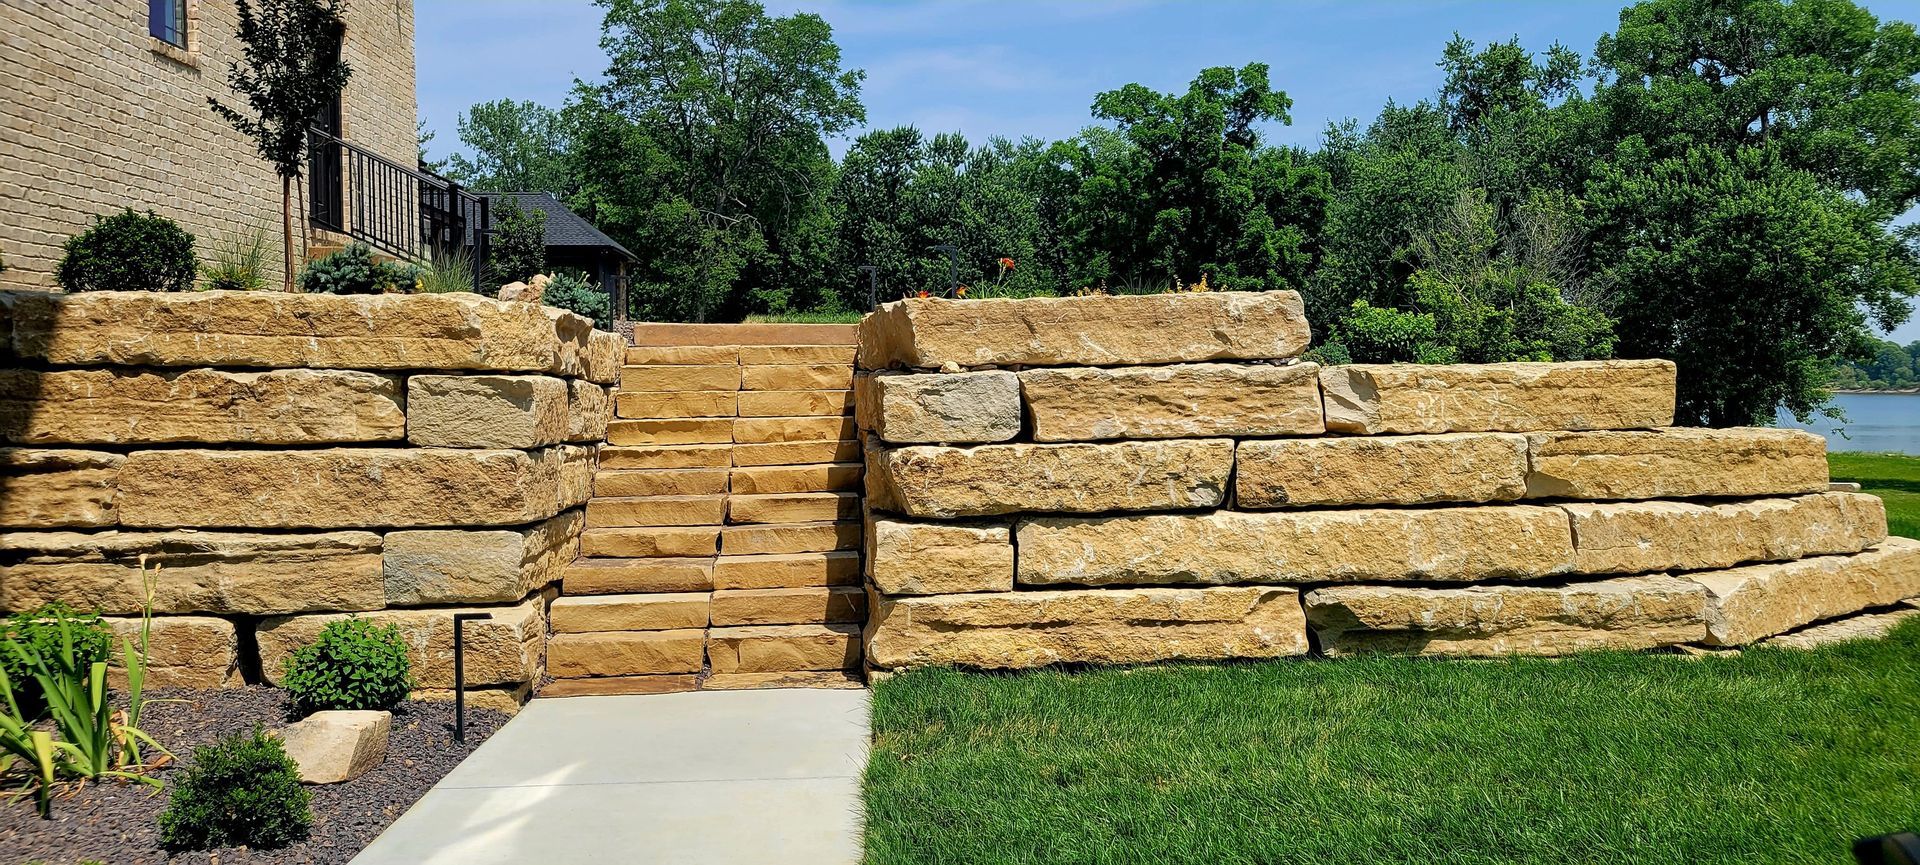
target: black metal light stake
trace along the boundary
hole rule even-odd
[[[456,723],[455,740],[464,743],[465,739],[464,696],[464,645],[463,630],[465,622],[475,620],[491,620],[491,613],[457,613],[453,615],[454,637],[454,660]]]
[[[869,265],[864,265],[857,268],[861,272],[866,274],[869,282],[868,293],[868,305],[869,311],[876,309],[879,304],[878,296],[877,266]]]
[[[959,284],[958,276],[959,266],[959,250],[952,244],[941,244],[928,247],[932,251],[943,252],[949,257],[950,273],[950,283],[946,296],[954,297]]]

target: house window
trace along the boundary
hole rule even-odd
[[[187,48],[187,0],[149,0],[149,27],[150,35],[167,43],[183,49]]]

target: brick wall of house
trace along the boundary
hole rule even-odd
[[[0,253],[7,266],[0,284],[10,288],[50,288],[63,241],[101,215],[129,206],[174,218],[193,232],[202,253],[221,240],[264,230],[275,258],[279,255],[279,180],[246,139],[209,110],[207,97],[237,102],[225,83],[230,63],[241,57],[233,0],[188,0],[189,44],[185,52],[149,36],[145,0],[8,0],[0,5],[0,121]],[[354,72],[343,99],[344,136],[410,166],[415,158],[414,24],[411,0],[346,0],[344,57]]]

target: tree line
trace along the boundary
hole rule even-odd
[[[1479,46],[1456,36],[1440,54],[1441,88],[1413,105],[1388,103],[1372,121],[1331,124],[1315,150],[1268,142],[1264,132],[1290,121],[1291,101],[1262,64],[1201,69],[1184,92],[1162,93],[1135,83],[1092,96],[1095,124],[1065,141],[986,139],[900,127],[861,131],[838,161],[826,143],[866,126],[859,70],[845,69],[828,25],[816,15],[770,16],[753,0],[601,0],[607,72],[556,107],[506,100],[473,106],[458,122],[465,149],[445,170],[480,189],[552,192],[639,255],[628,312],[643,320],[732,320],[753,313],[867,308],[870,264],[883,299],[948,287],[951,260],[930,247],[952,245],[969,297],[1190,289],[1302,291],[1316,327],[1316,357],[1333,361],[1483,362],[1662,356],[1680,364],[1680,421],[1716,425],[1770,422],[1778,406],[1804,418],[1822,407],[1836,363],[1874,356],[1871,328],[1900,324],[1920,283],[1920,229],[1893,223],[1920,201],[1920,41],[1910,23],[1880,20],[1849,0],[1647,0],[1628,7],[1586,56],[1558,43],[1537,52],[1514,41]]]

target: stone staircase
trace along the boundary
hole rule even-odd
[[[602,446],[579,557],[564,575],[562,596],[553,603],[547,697],[775,687],[860,687],[861,629],[867,606],[862,584],[861,458],[852,415],[853,327],[843,326],[747,325],[641,325],[626,358],[606,445]]]

